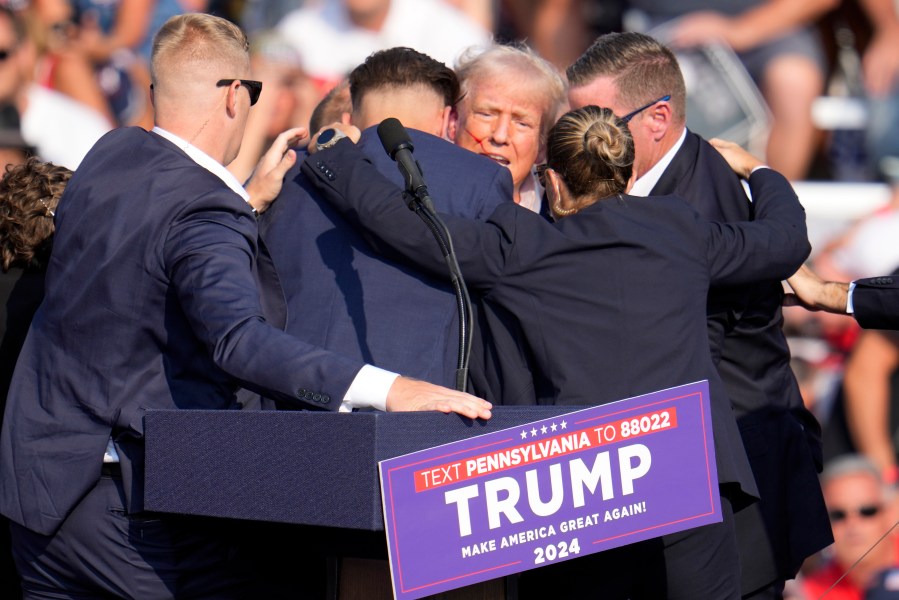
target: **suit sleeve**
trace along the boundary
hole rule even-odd
[[[173,223],[163,249],[163,259],[179,304],[198,339],[205,345],[217,366],[249,388],[266,395],[307,408],[337,410],[354,377],[363,365],[296,339],[268,324],[264,319],[253,268],[256,246],[256,225],[249,211],[235,211],[222,201],[221,192],[215,192],[191,202]]]
[[[886,329],[899,330],[899,270],[890,277],[875,277],[856,281],[855,288],[852,295],[854,315],[859,324],[864,328],[873,329]]]
[[[382,175],[362,152],[347,140],[309,157],[302,165],[302,171],[322,195],[352,223],[375,250],[389,257],[414,266],[436,277],[447,278],[448,271],[443,255],[431,232],[420,218],[408,208],[400,189]],[[450,233],[459,264],[467,284],[485,294],[501,278],[508,257],[514,250],[515,205],[499,207],[485,223],[446,214],[440,215]]]
[[[713,285],[734,285],[766,280],[783,280],[793,274],[807,258],[811,250],[807,235],[804,210],[790,184],[782,175],[768,168],[758,170],[749,178],[750,187],[755,203],[755,220],[751,222],[727,223],[710,223],[707,251]]]

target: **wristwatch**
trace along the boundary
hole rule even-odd
[[[316,150],[320,151],[333,146],[341,139],[342,139],[348,136],[341,130],[334,128],[329,128],[322,131],[317,140],[316,145]]]

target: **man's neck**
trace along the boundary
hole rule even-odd
[[[630,189],[628,193],[635,196],[648,196],[661,178],[667,168],[680,148],[686,136],[686,129],[682,128],[678,134],[673,140],[673,143],[669,142],[659,146],[658,150],[661,154],[656,153],[650,167],[641,173]],[[666,149],[662,150],[663,145]]]

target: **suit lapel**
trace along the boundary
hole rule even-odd
[[[652,190],[650,195],[666,195],[673,194],[677,190],[678,184],[687,179],[692,169],[699,146],[698,137],[688,131],[683,144],[674,157],[672,161]]]

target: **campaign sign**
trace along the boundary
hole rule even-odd
[[[702,381],[467,439],[379,462],[385,525],[395,597],[412,599],[699,526],[721,521],[707,381]]]

